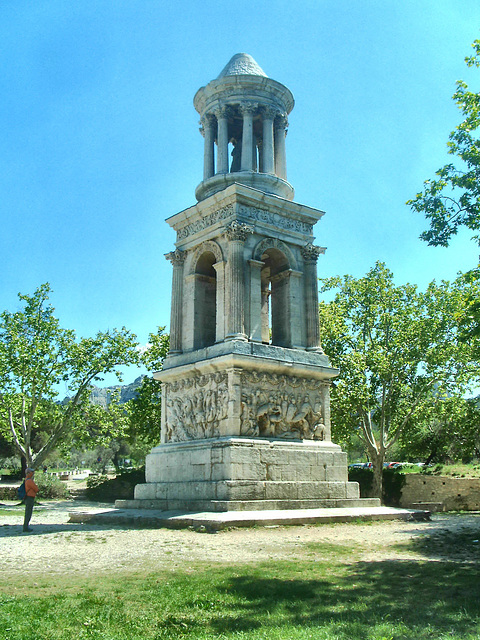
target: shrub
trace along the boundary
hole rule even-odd
[[[104,475],[90,476],[87,480],[86,498],[90,501],[113,502],[117,499],[133,499],[135,485],[145,482],[145,467],[137,469],[121,472],[114,478],[109,478]]]
[[[35,476],[35,481],[39,488],[39,492],[38,494],[39,498],[68,498],[70,495],[67,486],[56,477],[43,473],[42,473]]]
[[[405,475],[401,472],[395,469],[391,469],[383,468],[383,494],[382,501],[385,505],[392,506],[398,506],[400,499],[403,487],[406,481]],[[348,474],[349,481],[354,481],[359,483],[360,487],[360,495],[363,497],[372,497],[371,492],[373,481],[373,470],[366,468],[350,468]]]

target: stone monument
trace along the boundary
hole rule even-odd
[[[318,315],[317,260],[325,249],[314,244],[313,228],[324,212],[293,202],[294,190],[287,180],[285,140],[289,115],[295,103],[288,88],[268,77],[249,54],[235,54],[217,78],[196,93],[193,104],[199,113],[204,144],[203,180],[196,189],[197,204],[166,220],[177,233],[176,248],[165,256],[173,266],[170,336],[170,351],[161,371],[153,376],[162,383],[162,419],[161,442],[146,459],[146,484],[136,485],[134,501],[119,501],[119,506],[168,510],[209,511],[352,506],[379,501],[360,501],[357,483],[348,482],[346,454],[331,441],[329,391],[331,380],[338,374],[321,348]]]

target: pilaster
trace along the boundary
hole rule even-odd
[[[183,275],[185,256],[185,252],[178,249],[169,253],[165,257],[173,264],[172,289],[171,311],[170,332],[170,343],[169,354],[182,353],[182,335],[183,313]]]

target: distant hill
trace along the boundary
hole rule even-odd
[[[104,388],[94,387],[90,396],[92,404],[101,406],[107,408],[108,405],[113,394],[119,394],[119,403],[124,403],[135,398],[137,394],[137,391],[141,385],[144,376],[140,376],[132,383],[125,385],[116,385]]]

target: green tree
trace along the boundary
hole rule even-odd
[[[467,84],[461,80],[456,83],[456,89],[453,98],[463,117],[462,121],[450,134],[448,143],[448,153],[456,157],[456,162],[445,165],[436,172],[437,179],[425,180],[423,191],[417,194],[415,198],[407,202],[414,210],[424,214],[430,224],[430,229],[421,234],[421,238],[434,246],[448,246],[450,240],[462,226],[476,232],[480,229],[480,143],[478,137],[478,130],[480,126],[480,94],[470,91]],[[473,42],[474,55],[464,58],[468,67],[480,67],[480,39]],[[480,235],[472,237],[480,244]]]
[[[168,353],[169,347],[169,335],[164,333],[164,327],[159,327],[156,333],[150,333],[147,347],[141,355],[141,361],[150,375],[145,376],[135,398],[129,404],[129,410],[130,424],[128,432],[130,441],[135,442],[137,446],[141,443],[145,447],[150,448],[160,442],[161,430],[161,384],[154,379],[152,374],[162,368],[164,360]]]
[[[458,394],[468,389],[478,372],[471,360],[471,349],[468,344],[459,340],[455,314],[461,312],[467,295],[464,283],[432,282],[424,293],[418,291],[415,285],[395,286],[392,273],[381,263],[377,263],[364,277],[356,279],[351,276],[336,277],[323,280],[322,292],[337,290],[334,300],[320,303],[320,319],[323,347],[332,360],[332,364],[340,369],[340,375],[332,388],[332,413],[334,436],[338,441],[347,442],[354,433],[362,440],[373,466],[375,495],[382,496],[382,468],[386,453],[398,440],[405,429],[415,420],[432,395],[432,388],[440,395]]]
[[[480,412],[477,399],[458,396],[452,396],[442,397],[434,391],[415,420],[408,425],[400,438],[399,449],[402,459],[419,459],[427,463],[445,463],[455,461],[469,462],[480,455]]]
[[[83,426],[92,383],[101,380],[104,374],[115,372],[120,381],[119,367],[138,363],[139,357],[135,336],[126,329],[98,332],[94,337],[77,339],[73,330],[63,329],[54,315],[54,309],[48,302],[51,291],[49,284],[43,284],[31,295],[18,294],[24,308],[13,313],[5,311],[0,315],[0,420],[3,432],[8,431],[16,449],[29,466],[38,466],[61,440],[70,432]],[[66,387],[68,400],[59,402],[59,390]],[[39,444],[34,436],[43,433],[42,440]]]

